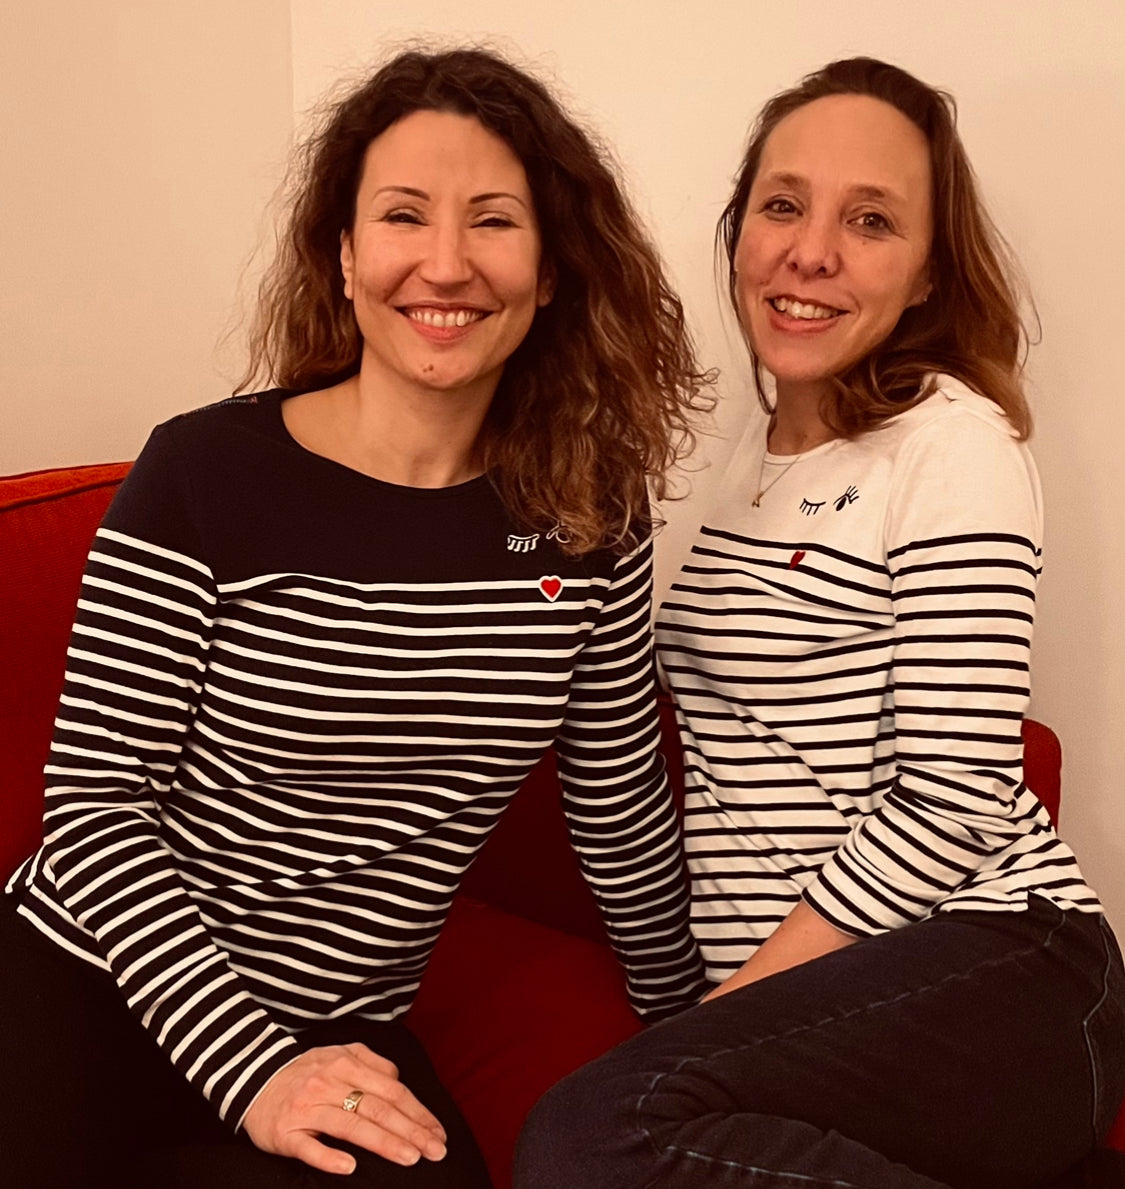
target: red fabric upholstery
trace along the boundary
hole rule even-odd
[[[0,877],[4,877],[39,844],[42,809],[43,776],[55,711],[63,681],[65,653],[85,560],[94,532],[129,464],[124,463],[44,471],[0,479],[0,555],[3,559],[3,580],[0,584],[0,630],[3,634],[3,655],[0,661],[0,751],[3,767],[0,812]]]
[[[1125,1153],[1125,1102],[1121,1108],[1106,1140],[1104,1146]]]
[[[530,775],[470,870],[409,1018],[478,1136],[499,1189],[508,1187],[512,1145],[528,1109],[548,1085],[641,1027],[625,1000],[622,976],[604,941],[604,930],[568,843],[551,756]],[[45,471],[0,479],[0,555],[4,560],[4,580],[0,585],[0,759],[0,879],[6,876],[39,843],[42,802],[42,776],[84,558],[97,524],[128,467],[128,463]],[[1047,727],[1029,720],[1024,725],[1026,779],[1056,818],[1059,804],[1061,754],[1058,740]],[[682,764],[670,704],[663,705],[663,748],[674,788],[682,799]],[[1125,1152],[1125,1109],[1110,1141]]]
[[[450,1087],[487,1157],[496,1189],[509,1185],[511,1156],[523,1120],[541,1094],[562,1077],[642,1029],[626,998],[621,971],[607,946],[557,930],[460,895],[436,947],[420,993],[407,1019],[423,1042],[445,1084]]]
[[[1022,729],[1024,748],[1024,779],[1028,786],[1045,806],[1053,823],[1058,826],[1060,809],[1062,756],[1060,740],[1050,728],[1035,720],[1025,718]]]

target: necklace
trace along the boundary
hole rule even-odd
[[[759,471],[758,486],[757,494],[752,502],[752,506],[756,508],[760,506],[763,497],[788,471],[798,460],[800,455],[794,456],[791,461],[784,465],[776,475],[767,483],[763,486],[764,473],[768,451],[768,446],[763,452]]]

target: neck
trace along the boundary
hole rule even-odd
[[[293,437],[307,449],[377,479],[402,486],[428,488],[455,486],[483,473],[482,428],[493,390],[469,394],[419,389],[408,392],[372,382],[362,372],[333,388],[292,398],[282,405],[286,425]]]
[[[836,433],[825,422],[821,414],[822,403],[827,394],[822,384],[795,385],[778,383],[775,409],[768,436],[768,448],[774,454],[797,454],[806,452],[836,437]]]
[[[351,391],[346,394],[343,408],[357,452],[365,461],[365,471],[389,482],[416,487],[444,487],[467,481],[483,473],[481,432],[495,385],[481,391],[466,393],[414,388],[407,392],[388,390],[384,384],[367,382],[362,370]]]

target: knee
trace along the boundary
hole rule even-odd
[[[597,1062],[567,1077],[542,1096],[528,1116],[517,1144],[513,1172],[513,1189],[633,1189],[644,1182],[636,1124],[636,1106],[641,1092],[632,1078],[622,1079]]]
[[[662,1167],[679,1133],[699,1117],[701,1097],[690,1080],[639,1068],[620,1057],[620,1049],[568,1076],[542,1096],[527,1118],[516,1147],[512,1189],[635,1189],[650,1184]]]

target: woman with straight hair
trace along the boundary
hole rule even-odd
[[[1028,1189],[1074,1167],[1105,1136],[1125,1089],[1125,992],[1119,948],[1074,857],[1021,777],[1021,723],[1029,698],[1029,653],[1042,534],[1039,482],[1025,443],[1031,422],[1021,387],[1021,320],[1004,245],[985,213],[956,127],[953,99],[889,64],[861,57],[832,63],[768,102],[757,122],[717,235],[766,415],[751,425],[657,622],[658,654],[676,701],[686,761],[685,839],[692,882],[692,922],[713,985],[703,1002],[564,1080],[534,1108],[517,1156],[517,1189]]]
[[[650,486],[657,497],[705,398],[680,307],[604,155],[539,83],[490,52],[403,52],[328,110],[296,160],[286,231],[263,283],[242,395],[173,419],[155,431],[104,519],[85,576],[49,767],[43,847],[15,874],[3,899],[0,1039],[5,1176],[18,1187],[329,1186],[340,1173],[371,1189],[487,1186],[488,1176],[472,1135],[400,1017],[410,1006],[462,875],[537,758],[556,745],[569,827],[640,1014],[656,1020],[697,999],[705,984],[690,931],[677,824],[659,754],[650,633]]]

